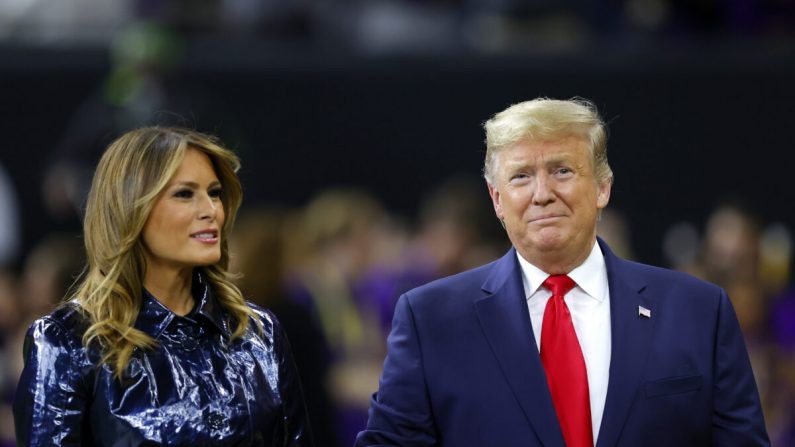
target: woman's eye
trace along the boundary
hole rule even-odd
[[[174,197],[181,198],[192,198],[193,196],[193,191],[192,191],[188,189],[183,189],[185,190],[178,190],[178,191],[174,193]]]
[[[208,195],[213,198],[221,198],[222,194],[222,188],[214,188],[208,192]]]

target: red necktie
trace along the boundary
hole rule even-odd
[[[593,447],[593,439],[588,385],[585,362],[574,328],[569,310],[563,296],[575,286],[574,281],[566,275],[552,275],[544,281],[543,286],[554,293],[546,305],[542,326],[540,356],[545,369],[548,383],[554,405],[567,447]]]

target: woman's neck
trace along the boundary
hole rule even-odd
[[[168,270],[162,269],[152,269],[146,272],[143,282],[144,287],[161,303],[177,315],[183,316],[189,313],[194,307],[194,299],[191,292],[192,286],[192,269]]]

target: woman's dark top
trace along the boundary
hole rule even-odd
[[[311,442],[301,390],[288,343],[276,318],[267,310],[251,305],[262,323],[262,334],[252,321],[243,337],[233,340],[227,315],[200,274],[195,274],[193,292],[197,304],[191,313],[183,317],[176,315],[144,290],[142,307],[134,326],[157,340],[158,346],[152,350],[135,350],[120,383],[107,364],[99,365],[100,351],[84,347],[81,340],[89,324],[75,303],[68,303],[33,324],[27,334],[24,347],[25,365],[19,384],[14,406],[17,441],[20,446],[66,445],[129,446],[151,445],[230,446],[311,446]]]

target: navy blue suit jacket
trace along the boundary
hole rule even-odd
[[[485,266],[427,284],[402,295],[397,304],[380,386],[372,401],[367,429],[359,434],[355,446],[405,446],[564,447],[563,440],[533,334],[515,250],[511,249],[504,257]],[[610,301],[612,349],[607,398],[596,446],[769,446],[757,390],[739,325],[726,293],[719,287],[680,273],[618,259],[600,239],[608,274]],[[650,319],[639,315],[639,305],[651,311]]]

